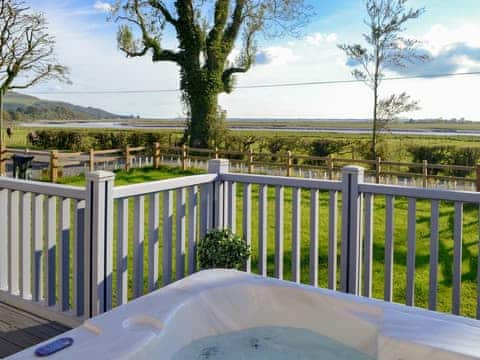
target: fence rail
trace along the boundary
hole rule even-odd
[[[465,245],[465,210],[470,203],[478,210],[480,206],[480,194],[475,192],[403,187],[399,186],[365,183],[363,168],[352,166],[343,167],[341,180],[322,180],[235,173],[229,172],[229,161],[224,158],[209,161],[208,174],[116,187],[113,173],[98,171],[88,173],[86,188],[0,178],[0,217],[6,226],[0,226],[0,301],[8,295],[75,319],[83,319],[106,311],[196,271],[196,243],[211,228],[228,228],[240,235],[252,247],[252,255],[246,264],[246,271],[370,297],[377,296],[380,286],[384,301],[401,301],[410,306],[416,305],[417,278],[419,253],[419,204],[429,202],[428,286],[428,309],[436,310],[439,303],[446,304],[439,276],[440,267],[451,274],[450,312],[462,315],[463,304],[466,300],[480,318],[480,291],[476,288],[474,306],[470,298],[462,297],[462,287],[473,279],[463,278],[462,268]],[[451,251],[440,253],[443,236],[440,230],[445,202],[452,204],[451,229]],[[470,259],[470,271],[478,274],[480,262]],[[398,229],[396,215],[403,210],[402,228]],[[404,279],[401,300],[396,292]],[[405,254],[399,254],[395,248],[400,245],[405,248]],[[403,199],[404,210],[398,207],[398,199]],[[407,271],[397,268],[399,260]],[[480,278],[475,274],[473,281],[478,282]],[[479,226],[478,213],[475,222]]]
[[[332,180],[340,177],[342,167],[347,164],[367,166],[365,173],[372,177],[371,181],[376,183],[397,182],[407,179],[418,182],[423,187],[436,186],[440,181],[452,184],[455,189],[458,181],[470,188],[480,191],[480,165],[473,166],[434,164],[425,160],[420,163],[414,163],[391,161],[379,158],[375,160],[339,158],[331,156],[323,157],[295,154],[290,151],[275,154],[263,153],[255,153],[250,149],[244,152],[218,149],[204,149],[190,148],[186,146],[178,147],[166,147],[156,143],[151,147],[143,146],[101,150],[91,149],[87,152],[68,153],[55,150],[49,151],[36,151],[5,148],[0,153],[0,175],[5,173],[7,161],[12,155],[28,153],[37,157],[35,161],[42,162],[51,182],[56,182],[66,168],[74,167],[86,172],[101,169],[107,170],[122,168],[126,170],[136,167],[151,166],[157,168],[163,164],[174,164],[179,166],[184,170],[190,167],[205,167],[208,160],[217,159],[221,156],[230,160],[236,167],[237,171],[252,173],[258,172],[263,173],[275,168],[275,175],[294,176],[304,177],[306,173],[311,173],[311,177],[323,178]]]

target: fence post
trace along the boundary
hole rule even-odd
[[[92,172],[95,170],[95,153],[93,148],[92,147],[89,151],[89,171]]]
[[[6,174],[6,160],[7,162],[6,153],[6,148],[4,144],[0,145],[0,176],[5,176]]]
[[[187,145],[184,144],[182,147],[181,158],[181,166],[184,171],[187,169]]]
[[[427,188],[428,184],[428,162],[427,160],[423,160],[422,171],[422,186],[425,188]]]
[[[381,171],[381,157],[377,157],[376,162],[376,183],[378,184],[380,183]]]
[[[248,173],[253,173],[253,152],[251,148],[249,148],[248,153],[248,160],[247,158],[248,164]]]
[[[476,164],[476,191],[479,192],[480,192],[480,164]]]
[[[330,154],[329,154],[327,159],[328,175],[329,180],[332,180],[333,178],[334,163],[334,159],[332,155]]]
[[[131,166],[131,154],[130,147],[128,144],[125,149],[125,170],[128,171],[130,170]]]
[[[85,284],[85,297],[84,304],[86,317],[91,317],[109,310],[112,308],[112,282],[113,260],[113,198],[114,174],[106,171],[96,171],[87,174],[87,195],[85,211],[85,232],[86,238],[84,252],[84,267],[86,274],[84,278]]]
[[[347,166],[342,169],[342,231],[341,254],[341,291],[352,294],[359,295],[361,287],[361,229],[362,207],[362,196],[359,190],[359,184],[363,183],[364,179],[364,168],[356,166]]]
[[[287,169],[287,175],[288,177],[292,176],[292,153],[293,152],[289,151],[287,153],[287,165],[286,163]]]
[[[56,150],[52,150],[50,153],[50,181],[54,183],[56,183],[58,179],[58,151]]]
[[[211,213],[212,224],[214,228],[224,228],[227,221],[227,216],[226,212],[227,208],[225,205],[226,198],[225,193],[225,186],[223,182],[219,179],[214,182],[213,191]],[[220,178],[221,174],[229,172],[229,159],[212,159],[208,161],[208,173],[212,173],[217,174]]]
[[[219,154],[218,147],[215,147],[214,152],[214,157],[215,159],[219,159]]]
[[[154,168],[158,168],[160,167],[161,159],[160,144],[159,142],[155,142],[154,145]]]

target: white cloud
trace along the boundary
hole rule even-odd
[[[314,46],[319,46],[326,43],[331,43],[335,42],[339,39],[338,38],[337,34],[333,33],[327,34],[323,34],[319,32],[317,32],[306,36],[304,40],[307,45]]]
[[[256,64],[261,65],[267,64],[272,65],[283,65],[294,62],[300,58],[294,53],[294,52],[291,48],[282,46],[273,46],[262,49],[257,55],[256,58]]]
[[[441,52],[446,47],[455,43],[463,43],[475,47],[480,47],[480,25],[472,23],[466,23],[456,27],[447,27],[441,24],[437,24],[433,26],[422,36],[420,38],[424,43],[425,47],[434,54]]]
[[[112,5],[109,3],[103,1],[97,0],[93,6],[95,10],[102,12],[110,12],[112,9]]]

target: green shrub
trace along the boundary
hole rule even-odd
[[[343,140],[322,139],[318,139],[311,142],[311,146],[310,155],[314,156],[325,157],[332,154],[337,153],[343,150],[348,144],[348,142]]]
[[[250,248],[244,240],[227,229],[215,229],[208,232],[199,242],[197,248],[198,260],[201,269],[218,268],[224,268],[239,269],[243,266],[250,255]]]
[[[417,163],[422,163],[425,159],[431,164],[449,164],[451,157],[452,146],[439,145],[435,146],[419,145],[409,146],[408,152],[412,155],[412,162]],[[412,167],[409,172],[421,172],[423,169],[416,167]],[[432,169],[430,174],[436,175],[441,171],[437,169]]]
[[[480,162],[480,148],[475,147],[457,147],[452,150],[451,159],[451,164],[457,165],[468,166],[474,166]],[[452,176],[457,176],[461,177],[468,176],[470,172],[462,170],[451,170],[450,172]]]

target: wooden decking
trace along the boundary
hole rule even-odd
[[[55,336],[69,330],[69,328],[59,323],[50,321],[27,312],[23,311],[0,302],[0,358],[6,357],[22,350],[26,348],[39,343]]]

